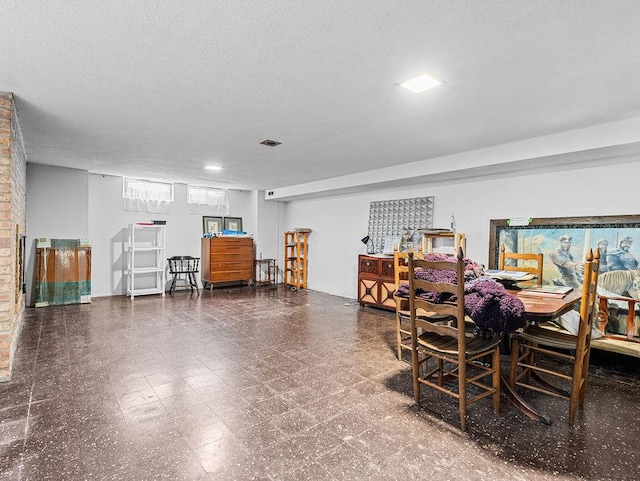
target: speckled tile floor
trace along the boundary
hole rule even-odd
[[[471,405],[468,433],[459,432],[457,407],[440,394],[424,393],[431,407],[417,411],[413,403],[409,366],[394,357],[393,313],[358,306],[354,301],[311,291],[230,288],[203,292],[199,298],[179,290],[173,297],[97,298],[92,304],[27,310],[12,381],[0,384],[0,480],[36,481],[51,480],[420,480],[640,480],[640,379],[637,362],[594,355],[587,401],[574,429],[566,425],[567,403],[533,396],[530,400],[554,420],[552,427],[535,423],[503,401],[501,415],[495,416],[488,401]]]

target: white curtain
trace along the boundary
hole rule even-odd
[[[173,184],[167,183],[125,178],[123,188],[123,206],[125,210],[141,212],[168,214],[173,203]]]
[[[221,189],[216,189],[207,187],[187,185],[187,200],[189,212],[195,214],[222,216],[228,216],[230,211],[228,191]]]

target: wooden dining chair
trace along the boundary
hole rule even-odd
[[[596,291],[600,259],[599,249],[594,255],[590,249],[584,265],[584,277],[580,307],[580,321],[577,335],[532,324],[528,326],[521,332],[512,334],[512,349],[510,369],[510,386],[512,390],[518,386],[556,397],[569,400],[569,425],[574,424],[578,406],[582,406],[585,398],[587,383],[591,340],[597,296]],[[559,366],[550,368],[548,364],[541,365],[537,363],[537,357],[549,357]],[[570,390],[554,386],[544,379],[543,374],[560,381]],[[567,376],[560,366],[567,363],[571,366],[571,374]]]
[[[395,287],[394,298],[396,302],[396,323],[397,345],[397,355],[399,360],[402,360],[402,350],[411,350],[411,340],[409,302],[409,298],[398,295],[398,291],[403,283],[408,283],[409,276],[408,259],[408,252],[400,252],[396,244],[394,247],[394,269]],[[420,251],[414,254],[416,258],[424,258],[420,247]]]
[[[506,271],[516,271],[527,272],[536,276],[535,284],[542,285],[543,269],[543,254],[541,253],[536,254],[530,253],[525,254],[521,253],[506,252],[504,244],[500,247],[499,265],[499,269]],[[516,265],[509,264],[505,261],[514,260]]]
[[[189,256],[174,256],[167,259],[169,266],[169,273],[173,276],[170,285],[169,293],[173,294],[175,290],[177,281],[184,275],[184,279],[192,291],[195,289],[199,296],[199,288],[196,279],[196,275],[199,271],[200,257],[196,258]]]
[[[601,273],[598,280],[598,292],[599,304],[597,316],[598,329],[604,333],[605,337],[624,341],[637,342],[635,338],[636,326],[636,307],[640,305],[639,293],[637,284],[640,270],[621,270],[609,271]],[[622,317],[626,312],[626,327],[624,331],[627,337],[621,337],[622,326],[619,325]],[[610,320],[614,320],[615,325],[612,330],[616,335],[607,334],[607,330]]]
[[[612,339],[616,339],[622,341],[637,342],[635,338],[635,332],[636,304],[640,303],[639,299],[623,296],[619,296],[605,295],[599,292],[598,297],[599,301],[597,315],[597,328],[604,333],[604,337]],[[626,337],[622,337],[618,335],[611,335],[607,334],[607,328],[610,318],[610,304],[623,304],[627,304],[626,313],[627,311],[626,326]],[[615,309],[616,314],[619,309]],[[624,311],[622,308],[620,311]]]
[[[415,403],[420,408],[421,386],[425,385],[450,396],[458,400],[461,429],[466,430],[467,405],[492,395],[495,414],[499,412],[500,402],[500,377],[499,336],[477,336],[465,329],[464,286],[464,255],[460,247],[457,257],[449,261],[434,261],[419,259],[409,252],[409,304],[411,327],[412,368]]]

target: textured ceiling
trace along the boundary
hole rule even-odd
[[[29,162],[86,169],[93,172],[239,188],[276,188],[407,163],[640,116],[640,7],[637,0],[573,0],[439,1],[340,0],[219,1],[113,0],[93,3],[82,0],[4,0],[0,5],[0,90],[14,92]],[[442,86],[417,96],[397,85],[425,71],[445,82]],[[275,149],[258,144],[265,138],[283,142]],[[225,169],[215,173],[202,169],[207,164],[219,164]]]

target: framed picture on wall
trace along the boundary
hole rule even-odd
[[[224,228],[225,230],[236,231],[242,231],[242,218],[236,217],[225,217],[224,220]]]
[[[594,253],[598,250],[600,258],[598,284],[600,299],[599,309],[606,313],[607,303],[602,304],[602,299],[609,295],[613,295],[619,304],[612,303],[616,310],[607,307],[608,313],[598,317],[598,329],[609,335],[618,335],[633,339],[640,336],[640,323],[635,315],[621,299],[631,300],[635,304],[640,298],[640,278],[638,274],[640,267],[640,215],[613,216],[534,218],[524,225],[511,225],[508,219],[494,219],[490,221],[489,268],[497,268],[501,249],[504,245],[505,252],[543,254],[543,284],[581,289],[583,281],[584,261],[590,250]]]
[[[221,232],[223,229],[223,217],[217,217],[203,216],[203,233],[212,233]]]

